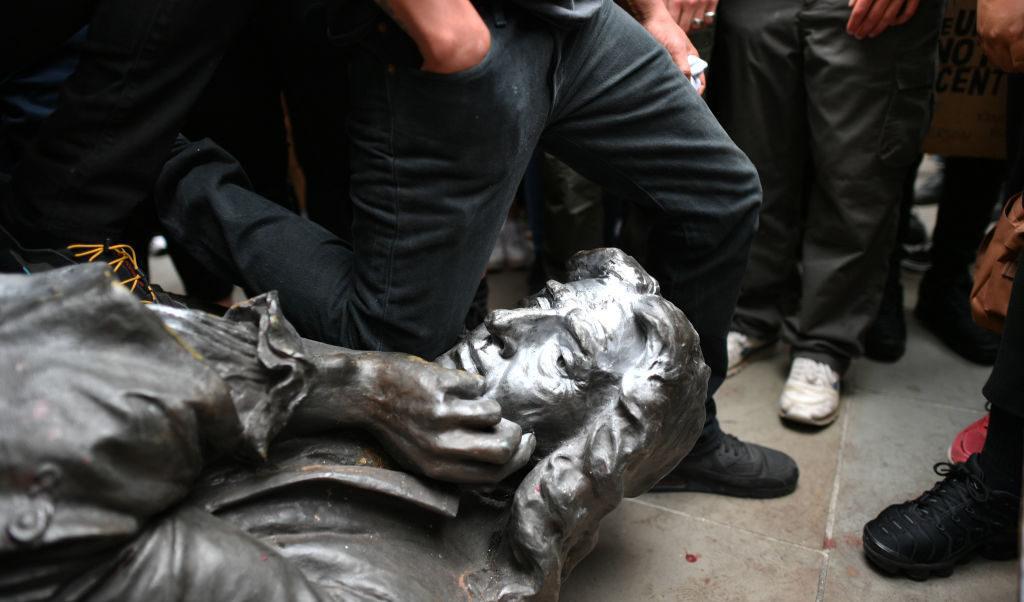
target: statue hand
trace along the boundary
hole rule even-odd
[[[501,406],[493,400],[481,399],[486,384],[480,376],[445,368],[412,356],[393,353],[360,354],[355,379],[360,395],[363,426],[375,434],[396,460],[408,468],[440,480],[462,483],[490,483],[500,481],[526,464],[536,446],[533,434],[524,435],[519,425],[501,417]]]

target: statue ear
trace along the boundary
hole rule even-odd
[[[618,248],[600,248],[576,253],[567,263],[569,281],[602,278],[614,279],[628,286],[637,292],[643,294],[657,294],[661,291],[658,282],[633,258]]]

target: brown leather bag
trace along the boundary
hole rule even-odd
[[[994,229],[987,234],[980,247],[977,260],[971,297],[971,309],[974,320],[981,326],[998,333],[1002,331],[1013,283],[1024,242],[1024,202],[1020,193],[1008,200]]]

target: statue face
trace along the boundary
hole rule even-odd
[[[594,388],[589,381],[596,366],[604,373],[622,374],[643,343],[629,303],[637,295],[613,279],[589,279],[562,284],[552,281],[539,293],[527,299],[519,309],[493,311],[484,323],[437,361],[443,365],[481,374],[487,381],[487,396],[501,403],[505,417],[536,433],[540,445],[552,445],[585,422],[589,415],[605,405],[592,398]]]

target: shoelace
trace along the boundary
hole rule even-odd
[[[128,273],[130,277],[120,281],[120,284],[134,293],[137,287],[142,286],[150,296],[150,300],[142,300],[142,302],[148,304],[156,301],[156,295],[144,278],[139,268],[135,251],[130,245],[124,244],[110,245],[108,241],[102,244],[95,243],[89,244],[70,244],[67,248],[74,253],[75,258],[85,258],[88,262],[92,262],[108,251],[115,255],[114,259],[107,262],[113,272],[118,273],[123,267]]]
[[[739,456],[745,448],[744,444],[736,437],[728,433],[724,433],[721,445],[722,452],[729,455],[735,456]]]
[[[933,469],[935,473],[945,478],[915,500],[915,504],[921,512],[926,514],[936,510],[943,514],[955,513],[956,506],[973,500],[979,502],[987,502],[991,494],[990,488],[983,482],[979,476],[973,473],[963,464],[953,464],[945,462],[941,462],[934,465]]]
[[[810,360],[794,361],[791,368],[790,377],[795,379],[813,384],[829,387],[832,387],[835,383],[831,368],[828,365]]]

